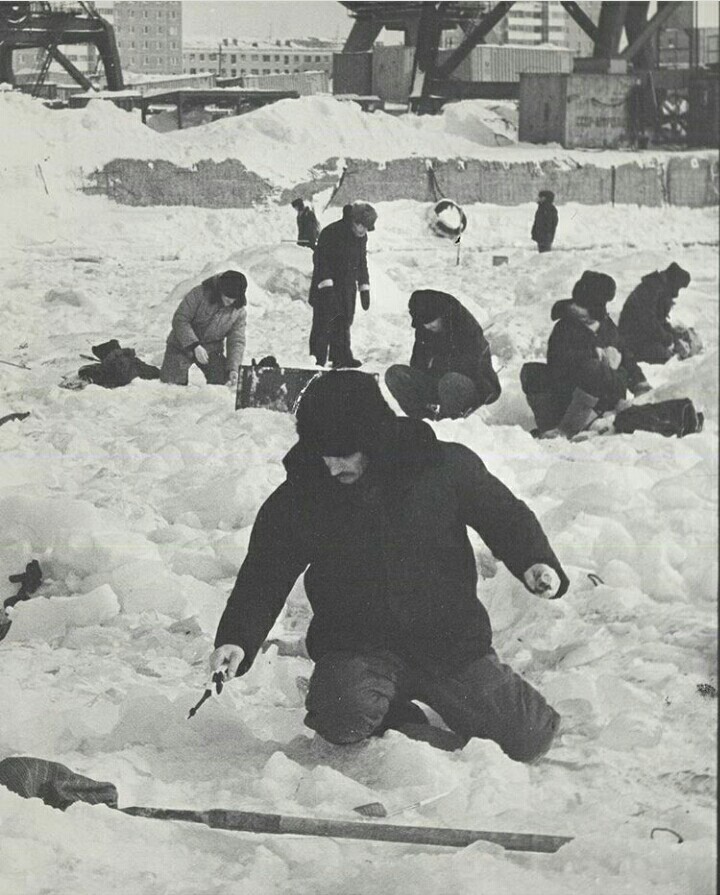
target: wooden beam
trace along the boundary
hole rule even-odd
[[[478,43],[482,42],[487,35],[504,17],[515,2],[501,2],[496,4],[474,29],[468,34],[460,45],[435,72],[438,78],[448,77],[470,53]]]
[[[620,58],[630,61],[641,51],[646,44],[677,10],[683,4],[678,0],[674,0],[663,4],[641,32],[620,55]]]

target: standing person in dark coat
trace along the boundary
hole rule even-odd
[[[673,326],[668,319],[680,290],[688,286],[692,277],[674,261],[663,271],[656,271],[643,277],[640,284],[630,293],[620,313],[619,324],[620,333],[638,361],[657,364],[665,363],[674,356],[684,359],[690,356],[699,341],[693,330]]]
[[[237,384],[239,367],[242,362],[245,344],[247,279],[242,273],[230,270],[220,275],[210,277],[187,293],[175,312],[160,373],[161,382],[183,385],[187,385],[189,369],[194,364],[198,365],[209,384],[226,384],[233,387]],[[225,343],[227,354],[223,350]]]
[[[552,306],[551,317],[556,323],[548,341],[547,360],[550,382],[564,416],[559,426],[560,433],[571,436],[585,428],[598,416],[615,409],[626,397],[628,389],[638,395],[651,388],[633,357],[624,344],[618,328],[607,313],[607,304],[614,298],[616,287],[614,278],[602,273],[586,270],[573,288],[571,299],[558,301]]]
[[[480,325],[470,312],[452,295],[434,290],[418,290],[412,293],[409,303],[409,310],[415,332],[415,338],[410,365],[392,365],[385,374],[386,385],[408,417],[440,419],[465,416],[483,405],[496,401],[502,389],[492,365],[490,349]]]
[[[367,232],[374,230],[377,214],[374,208],[368,203],[358,201],[344,207],[342,219],[329,225],[322,230],[314,253],[314,269],[311,284],[309,302],[313,309],[313,321],[310,336],[310,354],[315,356],[318,365],[325,365],[328,359],[334,367],[360,367],[362,362],[354,358],[351,349],[350,330],[354,317],[357,291],[360,291],[362,309],[368,311],[370,304],[370,289],[367,262]]]
[[[461,444],[438,441],[426,422],[396,417],[382,397],[375,379],[356,370],[325,373],[308,387],[297,410],[298,442],[284,459],[287,477],[259,509],[246,556],[219,625],[210,665],[230,679],[249,670],[300,574],[313,612],[305,643],[315,665],[306,701],[306,725],[332,744],[351,744],[393,728],[447,750],[461,748],[472,736],[494,740],[514,760],[531,761],[549,749],[560,718],[534,688],[501,662],[492,648],[492,632],[487,612],[477,598],[478,571],[466,526],[478,532],[495,555],[531,593],[550,599],[564,595],[568,580],[533,512],[488,471],[477,455]],[[452,732],[430,726],[415,700],[422,701],[440,714]]]
[[[537,243],[538,251],[542,253],[550,251],[554,240],[558,222],[558,213],[554,203],[554,193],[549,190],[541,190],[538,195],[538,204],[531,233],[532,240]]]
[[[299,198],[292,200],[291,206],[297,211],[297,244],[314,249],[316,245],[320,231],[320,226],[314,210],[310,204]]]

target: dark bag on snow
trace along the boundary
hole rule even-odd
[[[614,424],[615,432],[623,434],[628,434],[639,430],[655,432],[667,437],[675,436],[680,437],[702,431],[704,419],[703,414],[697,412],[691,400],[685,397],[684,399],[673,399],[661,402],[629,407],[617,413]]]
[[[116,809],[118,802],[118,793],[114,784],[107,782],[100,782],[76,773],[59,763],[33,757],[20,756],[3,759],[0,763],[0,784],[24,798],[40,798],[46,804],[54,808],[64,810],[78,800],[91,804],[105,804]]]
[[[116,388],[129,384],[134,378],[151,379],[158,379],[160,375],[159,368],[145,363],[136,357],[135,350],[131,348],[122,348],[117,340],[113,339],[92,348],[93,353],[99,359],[99,363],[83,366],[78,372],[79,379],[108,388]]]

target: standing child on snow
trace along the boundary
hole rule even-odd
[[[415,339],[409,366],[399,364],[391,366],[385,373],[386,385],[408,417],[438,419],[463,417],[485,404],[493,403],[500,396],[501,386],[492,365],[490,349],[480,325],[470,312],[452,295],[434,290],[418,290],[412,293],[409,303],[409,310],[415,332]]]
[[[316,245],[320,231],[320,226],[312,205],[299,198],[295,198],[290,205],[297,211],[297,244],[314,249]]]
[[[189,369],[194,364],[198,365],[209,384],[226,384],[233,387],[237,384],[239,367],[242,363],[245,344],[247,279],[243,274],[233,270],[211,277],[189,291],[182,300],[173,317],[171,331],[168,337],[160,376],[162,382],[187,386]],[[227,354],[223,351],[223,342],[226,346]]]
[[[310,354],[315,356],[317,365],[324,366],[329,358],[333,367],[360,367],[362,362],[354,358],[351,349],[350,330],[354,317],[357,292],[359,288],[362,308],[367,311],[370,305],[370,289],[367,262],[367,232],[374,230],[377,214],[373,206],[365,202],[357,201],[344,207],[342,218],[324,228],[320,234],[314,253],[314,267],[310,290],[309,302],[313,309],[313,317],[309,348]]]
[[[488,471],[476,454],[461,444],[438,441],[427,422],[397,417],[386,403],[374,378],[358,371],[334,371],[316,378],[305,391],[297,411],[298,442],[284,459],[287,477],[259,509],[244,561],[218,628],[209,665],[229,679],[248,671],[301,573],[313,614],[306,638],[307,651],[315,664],[307,695],[305,724],[330,743],[347,745],[394,729],[443,749],[460,749],[473,737],[493,740],[515,761],[531,761],[547,751],[557,731],[559,715],[530,684],[497,658],[489,618],[477,595],[478,575],[467,526],[472,527],[529,592],[549,600],[563,595],[569,582],[533,512]],[[440,714],[450,730],[433,727],[414,700],[421,700]]]
[[[554,203],[554,193],[549,190],[541,190],[538,195],[538,204],[531,233],[531,238],[537,244],[539,253],[549,252],[552,247],[558,223],[558,213]]]

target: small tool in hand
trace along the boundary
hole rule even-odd
[[[200,708],[212,695],[212,689],[214,684],[218,696],[222,691],[224,683],[224,676],[222,671],[213,673],[210,684],[206,688],[200,700],[189,711],[188,720],[194,716]]]

